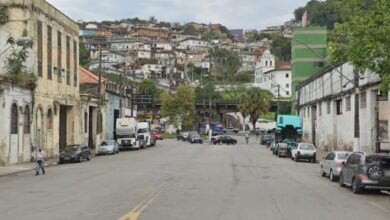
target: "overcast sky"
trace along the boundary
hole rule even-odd
[[[283,24],[285,22],[293,18],[293,12],[295,8],[305,5],[309,0],[46,0],[76,21],[80,19],[86,21],[119,20],[123,18],[129,18],[138,17],[142,19],[147,19],[151,16],[155,16],[159,21],[178,22],[182,24],[192,21],[202,23],[220,23],[226,26],[230,29],[237,28],[252,29],[262,29],[268,26]]]

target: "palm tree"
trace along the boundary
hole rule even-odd
[[[154,17],[156,16],[150,16],[148,21],[150,21],[148,22],[154,24],[158,22],[158,20]]]

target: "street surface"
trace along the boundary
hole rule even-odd
[[[297,163],[285,158],[280,159],[272,155],[268,149],[258,144],[244,144],[244,140],[239,138],[239,144],[235,146],[200,144],[192,144],[170,140],[159,141],[156,146],[145,150],[122,152],[118,155],[95,157],[89,162],[61,165],[47,168],[47,175],[35,177],[33,172],[26,172],[13,175],[0,177],[0,220],[7,220],[54,220],[66,219],[107,220],[125,219],[134,220],[204,220],[313,219],[341,219],[345,220],[368,219],[374,220],[389,219],[390,213],[390,196],[372,192],[354,196],[349,189],[342,188],[319,175],[319,165],[303,162]]]

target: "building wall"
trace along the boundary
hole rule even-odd
[[[1,105],[0,110],[0,124],[2,125],[0,135],[0,166],[3,165],[14,164],[20,162],[27,162],[31,160],[32,148],[30,140],[31,140],[31,128],[29,132],[24,130],[25,122],[25,118],[29,116],[30,126],[31,127],[32,112],[31,109],[31,91],[17,87],[12,87],[8,84],[0,83],[1,87],[6,89],[0,89],[0,101]],[[18,134],[11,134],[11,109],[13,104],[17,104],[18,115],[17,128]],[[30,114],[25,114],[27,108]]]
[[[292,46],[292,79],[293,99],[295,99],[295,89],[298,84],[309,77],[313,75],[319,71],[324,67],[323,59],[316,55],[317,54],[323,58],[327,58],[327,31],[325,27],[315,27],[297,27],[293,33]]]
[[[359,138],[355,138],[354,131],[355,91],[351,82],[340,76],[339,72],[332,69],[304,82],[298,89],[298,100],[299,114],[302,118],[303,122],[303,141],[315,143],[321,150],[355,150],[371,152],[375,151],[376,137],[376,97],[379,87],[380,78],[377,75],[367,72],[361,76],[365,78],[359,81],[360,90],[357,96],[359,100]],[[353,79],[353,66],[346,63],[336,68],[348,79]],[[362,104],[363,94],[366,94],[366,105]],[[339,103],[341,111],[337,111],[337,103]]]
[[[115,131],[114,124],[115,124],[114,115],[115,110],[120,112],[118,113],[121,114],[121,97],[117,95],[110,93],[106,92],[105,95],[107,100],[108,100],[104,108],[103,109],[104,113],[103,120],[104,127],[103,130],[104,130],[103,134],[104,134],[103,138],[106,139],[110,139],[110,140],[114,139],[114,129]],[[122,100],[122,106],[124,106],[125,102],[124,104]],[[118,116],[121,117],[121,115]]]
[[[35,91],[34,98],[34,110],[32,136],[33,146],[40,147],[46,149],[48,156],[53,156],[59,154],[59,130],[64,121],[59,120],[59,113],[61,108],[66,108],[67,121],[66,132],[66,144],[72,144],[80,141],[80,127],[73,121],[79,121],[79,114],[78,110],[80,109],[78,75],[78,40],[79,29],[77,24],[55,8],[43,0],[1,0],[1,3],[9,5],[8,10],[9,22],[0,28],[2,33],[4,32],[17,39],[27,33],[28,38],[33,40],[33,48],[29,56],[27,64],[28,69],[34,72],[38,77],[38,85]],[[48,51],[48,25],[52,30],[51,68],[49,68]],[[46,122],[49,109],[53,112],[53,125],[51,129],[47,128]],[[61,32],[61,59],[59,59],[58,52],[58,32]],[[70,57],[67,63],[67,36],[69,39],[69,49]],[[42,41],[39,41],[38,28],[40,23],[41,25]],[[57,74],[55,67],[61,70],[61,74]],[[40,59],[38,53],[40,47],[42,55]],[[39,59],[41,62],[41,69],[38,63]],[[49,79],[49,71],[53,79]]]

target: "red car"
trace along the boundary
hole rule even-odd
[[[151,132],[151,137],[156,140],[163,140],[164,139],[163,135],[159,133],[153,132],[152,134]]]

